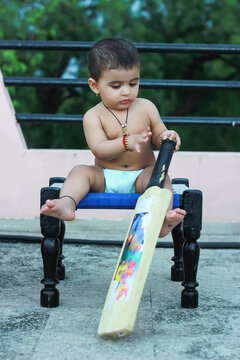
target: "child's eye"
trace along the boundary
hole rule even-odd
[[[130,86],[133,87],[137,85],[137,83],[130,83]]]
[[[114,89],[119,89],[120,87],[120,85],[118,84],[111,84],[111,87]]]

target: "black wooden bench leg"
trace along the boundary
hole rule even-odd
[[[202,195],[201,191],[197,190],[186,190],[183,195],[183,207],[187,213],[184,219],[183,224],[183,235],[186,240],[185,241],[183,247],[183,258],[184,280],[182,284],[184,288],[181,295],[181,306],[185,308],[196,308],[198,305],[198,292],[195,288],[198,286],[198,282],[196,280],[200,249],[197,239],[200,237],[200,232],[202,225]]]
[[[183,236],[183,227],[181,222],[180,224],[173,229],[171,233],[172,235],[174,250],[174,255],[171,259],[174,263],[171,268],[171,280],[174,281],[183,281],[184,278],[183,273],[183,259],[182,255],[183,245],[185,240]],[[188,187],[189,187],[189,180],[185,178],[176,178],[172,179],[172,184],[184,185]],[[182,200],[180,206],[182,207]]]
[[[172,231],[172,235],[174,248],[174,255],[171,260],[174,261],[174,265],[172,265],[171,270],[171,280],[174,281],[183,281],[184,277],[183,276],[183,259],[182,255],[183,245],[185,240],[182,233],[182,223],[181,223],[175,227]]]
[[[64,280],[65,278],[65,267],[63,263],[62,262],[63,259],[65,258],[62,253],[63,247],[64,238],[65,232],[65,224],[63,220],[61,222],[60,228],[59,241],[60,251],[58,259],[57,270],[57,278],[60,280]]]
[[[42,257],[43,258],[44,276],[43,280],[41,281],[44,287],[41,291],[40,302],[41,306],[46,307],[57,307],[59,304],[59,293],[55,286],[59,282],[57,278],[57,266],[60,253],[60,241],[59,243],[60,227],[61,221],[55,218],[43,215],[41,215],[40,220],[41,227],[41,231],[43,236],[41,247]],[[59,198],[59,189],[55,188],[42,188],[41,191],[41,206],[45,203],[47,199]]]
[[[43,239],[41,248],[44,267],[44,279],[40,282],[45,285],[41,292],[41,296],[40,300],[41,306],[46,307],[57,307],[59,304],[59,293],[55,286],[59,282],[56,277],[56,271],[57,261],[59,253],[59,242],[57,238],[48,237],[44,237]]]
[[[58,280],[64,280],[65,278],[65,267],[62,261],[65,258],[62,253],[64,240],[65,230],[65,224],[63,220],[62,220],[60,224],[60,232],[59,236],[60,248],[60,252],[58,260],[57,269],[57,276]],[[63,184],[65,182],[66,178],[62,177],[51,177],[49,180],[49,187],[52,186],[54,186],[55,183],[59,184]]]

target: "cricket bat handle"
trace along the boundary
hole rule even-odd
[[[152,186],[158,186],[163,189],[165,180],[168,170],[172,157],[175,147],[176,143],[171,140],[167,139],[162,142],[162,143],[153,171],[149,183],[147,187],[148,188]]]

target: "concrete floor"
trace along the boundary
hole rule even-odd
[[[39,294],[42,287],[39,281],[43,278],[40,245],[36,243],[19,243],[5,242],[3,236],[0,245],[0,287],[1,291],[0,302],[0,359],[9,360],[53,360],[104,360],[141,359],[198,360],[203,359],[222,360],[231,360],[240,359],[240,250],[201,249],[198,275],[199,307],[195,309],[184,309],[180,307],[181,284],[170,281],[171,258],[173,254],[173,249],[156,248],[140,305],[134,330],[129,336],[115,340],[103,340],[97,337],[97,329],[106,295],[120,251],[119,247],[113,246],[65,244],[64,249],[66,272],[66,279],[57,286],[60,292],[60,306],[52,309],[39,307]],[[86,220],[73,222],[67,226],[66,238],[85,238],[124,239],[129,221]],[[215,224],[205,223],[200,241],[217,242],[240,242],[240,224]],[[39,235],[39,220],[10,220],[0,219],[0,234]],[[170,235],[163,241],[171,241]]]

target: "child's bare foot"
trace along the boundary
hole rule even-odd
[[[60,199],[48,200],[46,201],[45,205],[43,205],[39,213],[49,216],[55,217],[62,220],[70,221],[74,219],[75,217],[75,207],[72,200],[69,197],[65,197]]]
[[[167,235],[171,230],[181,222],[186,214],[186,211],[179,208],[175,208],[177,209],[170,210],[167,212],[159,237],[163,237]]]

